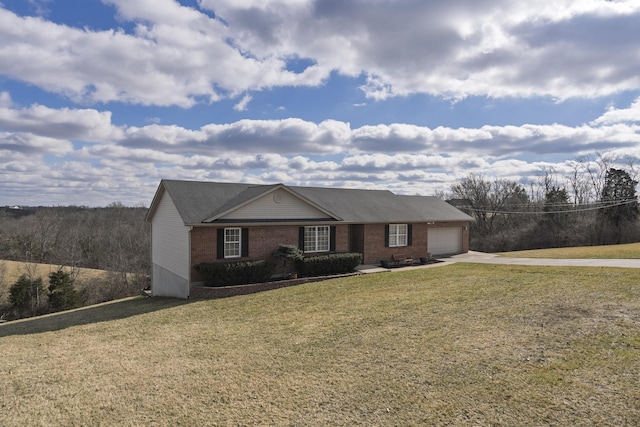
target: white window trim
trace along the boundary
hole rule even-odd
[[[240,258],[242,255],[242,229],[238,227],[231,228],[224,228],[224,258]],[[227,243],[238,243],[238,255],[229,255],[227,252]],[[238,241],[227,241],[227,230],[238,230]]]
[[[404,247],[408,246],[408,224],[389,224],[389,237],[388,235],[389,243],[389,247]],[[404,237],[404,244],[397,244],[401,237]],[[392,237],[395,237],[395,244],[392,244]],[[402,233],[400,231],[403,227],[404,229]],[[395,229],[395,234],[391,231]]]
[[[304,253],[310,253],[329,252],[331,247],[330,238],[331,240],[330,226],[304,226]],[[321,249],[318,248],[318,229],[326,229],[327,236],[326,245],[326,249],[323,248]],[[314,249],[307,249],[307,233],[313,233],[314,241]]]

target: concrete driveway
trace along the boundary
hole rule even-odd
[[[538,258],[516,258],[506,257],[480,252],[470,251],[469,253],[456,255],[446,258],[441,259],[446,262],[462,262],[492,264],[521,265],[542,266],[567,266],[590,267],[607,267],[630,268],[640,268],[640,259],[560,259]]]
[[[441,262],[424,265],[414,265],[403,267],[387,268],[383,268],[377,265],[361,265],[355,269],[364,273],[395,272],[421,268],[432,268],[439,267],[459,262],[490,264],[544,266],[564,266],[587,267],[606,267],[629,268],[640,268],[640,259],[561,259],[539,258],[520,258],[504,257],[494,254],[471,251],[467,253],[447,257],[437,258]]]
[[[410,270],[411,269],[440,267],[458,262],[462,262],[486,264],[519,265],[540,266],[564,266],[587,267],[606,267],[629,268],[640,268],[640,259],[561,259],[539,258],[522,258],[504,257],[494,254],[470,251],[468,253],[439,258],[437,259],[441,262],[424,265],[412,265],[403,267],[383,268],[377,265],[360,265],[355,270],[365,273],[393,272]]]

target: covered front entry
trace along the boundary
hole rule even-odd
[[[437,256],[453,254],[457,254],[462,252],[462,227],[443,227],[439,228],[428,228],[427,251],[433,256]]]

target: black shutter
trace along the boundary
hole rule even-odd
[[[224,257],[224,229],[221,228],[217,230],[217,258],[219,259],[223,259]]]
[[[336,241],[335,243],[336,235],[336,227],[334,226],[330,226],[330,237],[329,235],[330,241],[329,239],[330,245],[330,250],[331,252],[335,252],[336,248]]]
[[[304,236],[305,228],[303,227],[299,227],[299,233],[298,246],[301,251],[304,251]]]
[[[389,226],[390,225],[386,224],[384,229],[385,237],[384,235],[385,241],[384,239],[385,244],[384,245],[385,247],[389,247]]]
[[[249,229],[247,228],[242,228],[241,231],[241,256],[244,257],[248,257],[249,255]]]
[[[407,229],[407,244],[408,246],[412,246],[412,224],[408,224]]]

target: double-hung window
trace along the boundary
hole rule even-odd
[[[330,226],[304,226],[304,252],[326,252],[330,251]]]
[[[389,233],[388,237],[389,247],[393,247],[408,246],[408,228],[407,224],[389,224]]]
[[[233,258],[241,256],[241,228],[224,228],[224,258]]]

